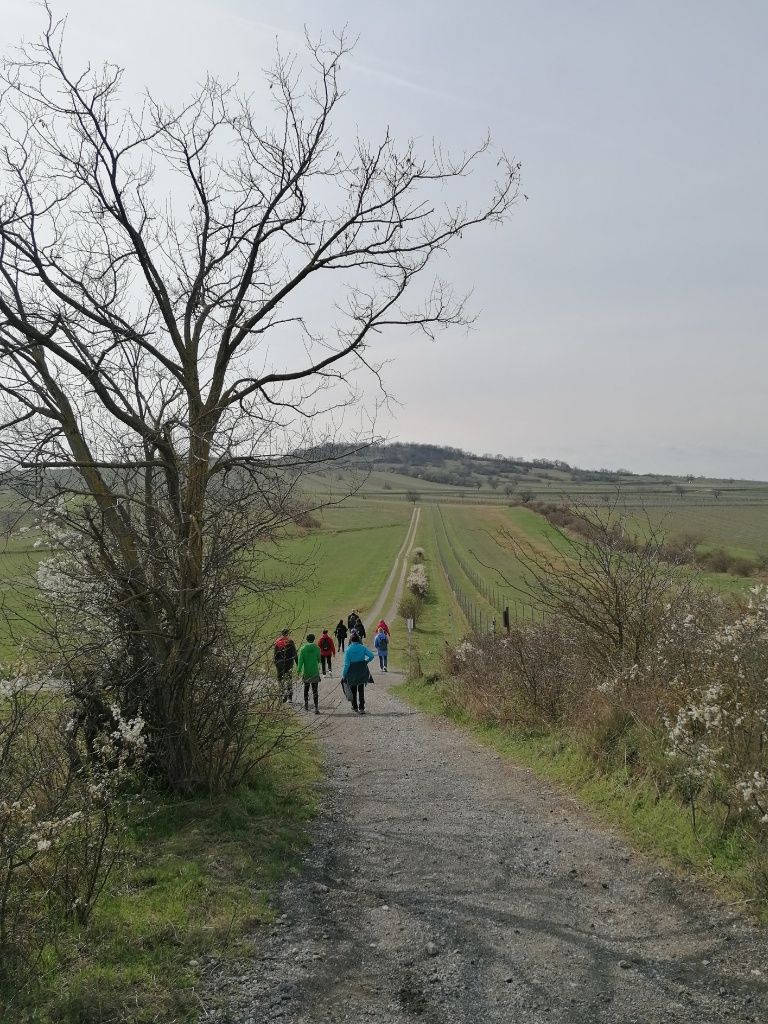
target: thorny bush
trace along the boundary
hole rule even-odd
[[[567,618],[550,617],[543,623],[517,627],[507,636],[470,637],[447,652],[448,700],[481,721],[526,731],[563,730],[600,762],[619,758],[635,774],[651,774],[660,789],[676,792],[691,809],[694,827],[698,810],[713,812],[724,829],[741,822],[761,844],[768,844],[768,588],[754,588],[747,603],[726,602],[716,595],[687,593],[685,603],[668,602],[639,661],[615,655],[604,669],[588,648],[592,641]]]
[[[0,979],[6,987],[18,968],[33,961],[58,923],[71,919],[83,925],[88,919],[121,850],[128,810],[135,789],[134,774],[146,751],[141,717],[126,718],[116,704],[108,708],[99,728],[87,734],[72,702],[63,696],[54,679],[17,673],[0,684],[0,956]]]
[[[426,570],[423,564],[412,564],[406,580],[406,585],[409,591],[417,597],[423,599],[427,596],[429,589],[429,585]]]

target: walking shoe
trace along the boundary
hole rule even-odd
[[[305,702],[304,706],[305,708],[305,712],[308,712],[309,710],[308,702]]]
[[[362,706],[359,710],[359,714],[365,714],[365,708],[363,707]]]
[[[352,709],[351,709],[354,713],[358,713],[358,709],[357,706],[352,706]]]
[[[320,713],[318,707],[315,707],[314,711],[315,715],[319,715]]]

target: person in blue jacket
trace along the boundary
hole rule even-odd
[[[343,677],[349,685],[352,693],[351,699],[353,712],[365,713],[365,686],[371,677],[368,665],[375,657],[374,653],[364,646],[360,641],[359,635],[353,630],[350,634],[350,641],[345,653],[343,669]]]
[[[380,668],[387,673],[388,650],[389,636],[383,629],[376,633],[374,641],[374,645],[379,657]]]

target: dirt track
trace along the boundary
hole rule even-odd
[[[508,765],[451,724],[416,713],[386,691],[385,682],[399,680],[391,674],[369,692],[369,715],[358,718],[339,699],[339,688],[324,680],[321,699],[325,714],[313,720],[327,755],[329,793],[301,874],[283,888],[280,920],[270,934],[256,937],[254,955],[235,975],[209,977],[209,1019],[240,1023],[265,1021],[399,1024],[416,1020],[432,1022],[697,1022],[768,1021],[768,969],[765,935],[691,886],[679,882],[631,852],[623,842],[602,830],[570,799],[525,771]]]

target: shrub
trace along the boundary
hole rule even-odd
[[[730,570],[732,563],[732,557],[721,547],[713,550],[699,560],[704,566],[714,572],[726,573]]]
[[[412,550],[412,556],[416,563],[420,563],[424,561],[425,557],[425,553],[423,547],[417,547]]]
[[[676,664],[674,676],[667,681],[679,693],[680,705],[666,720],[670,756],[684,767],[685,775],[695,788],[706,789],[708,796],[724,804],[729,814],[749,814],[768,827],[768,590],[755,588],[749,605],[730,621],[721,622],[713,629],[706,623],[703,627],[692,615],[685,625],[697,638],[692,657],[682,674]],[[667,663],[660,653],[662,667]]]
[[[750,559],[737,556],[732,559],[729,571],[733,574],[744,577],[748,577],[752,575],[756,567],[754,563]]]
[[[446,652],[446,669],[460,689],[459,704],[470,706],[475,715],[482,720],[526,729],[552,725],[564,719],[566,707],[579,696],[573,684],[579,673],[578,652],[563,622],[550,620],[513,629],[508,636],[497,637],[492,634],[474,637],[470,642],[466,640]]]
[[[429,589],[429,585],[425,567],[421,564],[412,565],[406,580],[406,586],[411,593],[422,599],[426,597]]]
[[[43,677],[19,676],[2,683],[0,702],[0,942],[3,983],[7,987],[17,965],[32,961],[58,923],[72,918],[81,925],[87,921],[121,850],[134,771],[146,752],[141,717],[125,718],[117,706],[108,707],[100,730],[86,731],[72,703],[51,690],[51,681]]]
[[[307,511],[302,511],[294,514],[293,519],[294,524],[300,528],[307,531],[317,529],[322,525],[320,520]]]
[[[405,593],[401,599],[398,608],[398,614],[404,619],[413,619],[414,627],[417,625],[423,605],[423,599],[418,595],[411,593]]]

